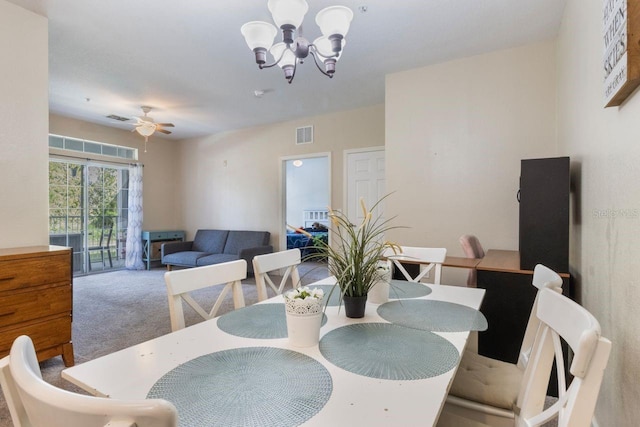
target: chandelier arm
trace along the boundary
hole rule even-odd
[[[318,62],[316,55],[317,54],[310,50],[310,54],[311,54],[314,60],[314,62],[319,71],[326,76],[330,78],[334,77],[333,76],[333,75],[328,73],[324,70],[322,68]]]
[[[287,45],[287,48],[283,50],[278,59],[274,62],[270,64],[264,65],[266,64],[259,64],[259,69],[271,68],[272,67],[278,64],[282,59],[287,49],[291,50],[289,45]]]
[[[296,61],[295,61],[292,75],[290,79],[288,79],[288,83],[291,84],[295,76],[297,68],[298,63],[298,59],[296,57]]]

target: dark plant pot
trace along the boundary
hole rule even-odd
[[[345,309],[345,313],[347,317],[352,318],[360,318],[364,317],[367,298],[367,295],[354,297],[350,296],[343,296],[343,300]]]

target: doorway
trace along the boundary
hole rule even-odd
[[[331,170],[330,153],[318,153],[308,155],[282,158],[282,223],[280,245],[281,250],[300,248],[304,258],[307,242],[301,233],[297,233],[291,227],[305,228],[311,230],[315,223],[321,225],[328,226],[328,207],[331,202]],[[328,241],[328,228],[324,233]]]
[[[66,161],[51,159],[49,163],[49,241],[51,245],[67,246],[73,248],[73,274],[79,275],[123,268],[126,254],[125,250],[128,214],[128,188],[129,174],[127,166],[115,166],[92,163],[85,161]]]

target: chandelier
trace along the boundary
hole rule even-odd
[[[294,38],[296,32],[300,33],[300,27],[308,8],[307,0],[269,0],[267,5],[275,23],[282,31],[282,42],[272,44],[278,31],[276,27],[268,22],[258,21],[248,22],[241,27],[241,31],[250,49],[254,52],[256,62],[260,69],[273,67],[278,64],[283,70],[288,84],[293,81],[298,63],[302,64],[310,53],[318,69],[325,75],[332,79],[335,72],[336,63],[346,42],[344,38],[347,33],[353,17],[353,11],[345,6],[331,6],[320,11],[316,16],[316,22],[323,34],[311,43],[303,37],[299,36]],[[275,58],[273,63],[267,65],[267,50]]]

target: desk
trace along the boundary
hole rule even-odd
[[[526,327],[537,290],[532,284],[533,271],[520,268],[520,255],[519,251],[501,250],[488,250],[484,258],[477,264],[477,286],[486,290],[486,296],[481,308],[489,323],[488,331],[480,332],[478,338],[478,350],[480,354],[496,359],[516,363]],[[569,274],[561,273],[563,280],[563,294],[570,295]]]
[[[146,264],[146,269],[150,271],[151,262],[161,260],[161,247],[162,243],[170,241],[185,241],[185,232],[176,230],[154,231],[148,231],[146,230],[142,232],[143,254],[143,260]]]
[[[459,362],[459,357],[466,345],[470,331],[456,332],[439,332],[434,334],[452,344],[458,355],[453,361],[453,367],[444,373],[424,379],[401,380],[379,379],[353,373],[338,367],[326,359],[318,346],[303,348],[291,347],[287,338],[260,339],[239,337],[225,332],[218,327],[218,321],[222,316],[157,338],[94,360],[63,370],[62,377],[95,395],[127,399],[145,398],[154,385],[166,374],[177,367],[198,357],[226,350],[250,347],[261,347],[292,350],[312,358],[326,368],[332,380],[332,391],[326,403],[317,413],[303,424],[309,426],[409,426],[413,425],[428,426],[435,425]],[[485,290],[441,285],[427,287],[433,291],[420,299],[455,303],[476,309],[480,307]],[[327,321],[321,330],[321,346],[323,337],[343,326],[376,323],[388,324],[377,312],[378,305],[368,303],[365,317],[361,319],[347,319],[344,315],[344,309],[329,305],[326,310]],[[242,310],[254,309],[265,304],[282,305],[282,297],[274,297],[259,304],[229,313],[238,315]],[[309,286],[331,285],[334,281],[330,278]],[[394,351],[403,352],[405,346],[400,345],[390,348]],[[297,381],[304,382],[306,377],[302,371]],[[393,325],[406,331],[425,332]],[[380,353],[389,352],[390,347],[380,348]],[[405,357],[418,358],[418,354],[412,354]]]

